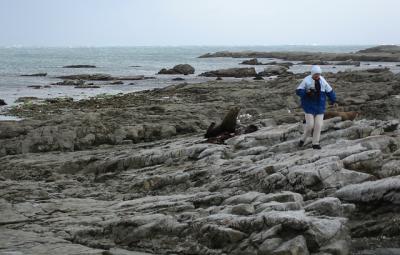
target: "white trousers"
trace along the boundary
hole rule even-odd
[[[304,133],[302,138],[300,139],[306,143],[306,139],[312,134],[312,144],[315,145],[319,144],[320,136],[323,124],[323,120],[324,114],[320,114],[316,115],[309,114],[305,114],[306,123],[304,127]]]

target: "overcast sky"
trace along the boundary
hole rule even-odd
[[[310,44],[332,45],[347,44],[400,44],[400,0],[0,0],[0,46],[109,46],[164,45],[267,45]]]

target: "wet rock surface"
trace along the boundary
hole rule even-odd
[[[325,120],[321,139],[322,150],[312,150],[310,143],[299,149],[297,145],[303,126],[303,115],[294,91],[304,75],[291,74],[268,81],[214,81],[196,84],[179,84],[156,90],[78,101],[67,99],[46,101],[40,104],[24,104],[14,107],[10,112],[26,119],[20,122],[0,122],[0,253],[8,254],[316,254],[396,254],[400,245],[400,184],[398,163],[400,159],[399,101],[396,97],[400,92],[399,79],[387,69],[368,71],[355,71],[324,75],[337,92],[342,111],[356,111],[361,114],[354,120],[344,120],[340,116]],[[220,144],[204,143],[203,134],[211,122],[218,122],[232,106],[240,107],[239,121],[242,125],[253,124],[259,128],[256,132],[235,136]]]

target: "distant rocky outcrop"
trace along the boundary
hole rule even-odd
[[[91,89],[96,88],[100,88],[102,87],[98,85],[94,85],[85,84],[81,85],[78,85],[73,88],[82,89]]]
[[[18,103],[25,103],[27,102],[39,100],[39,98],[38,97],[28,96],[26,97],[21,97],[17,98],[15,102]]]
[[[254,59],[246,60],[245,60],[239,64],[248,65],[266,65],[265,63],[259,62],[257,58],[252,58]]]
[[[63,66],[63,68],[96,68],[96,66],[94,65],[66,65],[68,66]]]
[[[66,75],[60,76],[56,77],[56,78],[68,80],[97,80],[104,81],[113,80],[113,78],[112,76],[108,74],[103,74],[100,73],[96,74],[84,74]]]
[[[47,76],[47,73],[36,73],[32,74],[23,74],[19,76],[32,77],[42,77]]]
[[[142,75],[128,76],[112,76],[108,74],[103,74],[100,73],[96,74],[83,74],[69,75],[65,75],[56,77],[56,78],[68,80],[84,80],[99,81],[103,81],[122,80],[142,80],[147,78],[149,78]]]
[[[270,65],[279,65],[284,66],[288,68],[294,65],[294,63],[290,62],[283,62],[271,61],[273,62],[268,62],[265,64]]]
[[[213,53],[207,53],[203,55],[199,56],[199,58],[228,57],[237,58],[274,58],[286,60],[297,61],[307,61],[315,62],[316,60],[323,61],[346,61],[350,60],[357,61],[361,61],[400,62],[400,52],[398,49],[400,46],[379,46],[359,51],[355,53],[338,53],[316,52],[294,52],[290,51],[286,52],[272,52],[250,51],[233,52],[227,51],[221,51]]]
[[[233,77],[238,78],[251,77],[255,77],[257,74],[255,70],[255,68],[230,68],[226,69],[220,69],[218,70],[205,72],[199,75],[199,76],[210,77]]]
[[[369,48],[363,50],[359,50],[358,53],[391,53],[393,54],[400,53],[400,46],[398,45],[379,45],[381,46],[377,46]]]
[[[275,65],[277,66],[271,66],[267,68],[264,69],[264,71],[258,73],[259,76],[268,76],[279,75],[283,75],[288,74],[288,68],[285,66],[279,65]]]
[[[164,68],[159,71],[158,74],[184,74],[182,75],[194,74],[195,70],[191,65],[187,64],[180,64],[175,66],[171,69],[166,69]]]
[[[186,79],[179,77],[175,77],[177,78],[174,78],[171,80],[176,81],[183,81]]]
[[[82,86],[86,83],[85,82],[84,80],[64,80],[60,82],[52,83],[51,85],[68,86]]]
[[[338,65],[350,65],[359,66],[361,65],[360,61],[353,61],[352,59],[348,59],[350,60],[335,62],[337,63],[333,63],[331,64]]]

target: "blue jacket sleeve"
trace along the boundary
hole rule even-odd
[[[334,104],[336,101],[336,94],[332,89],[330,92],[326,92],[326,94],[328,97],[331,104]]]
[[[306,94],[306,90],[304,89],[296,89],[296,94],[301,98],[303,98]]]
[[[296,94],[301,98],[303,98],[306,94],[306,77],[299,85],[296,90]]]

